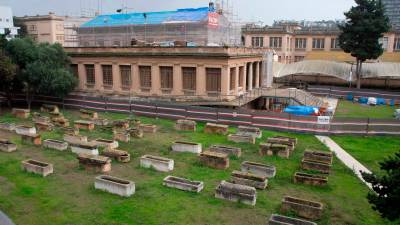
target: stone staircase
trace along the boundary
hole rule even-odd
[[[303,105],[311,106],[320,107],[324,106],[324,101],[318,97],[315,96],[306,91],[294,88],[289,88],[285,89],[264,89],[262,96],[275,97],[288,98],[293,100],[297,102],[298,104]]]

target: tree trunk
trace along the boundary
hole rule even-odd
[[[356,76],[357,82],[356,80],[357,84],[357,89],[361,89],[361,69],[362,61],[358,59],[357,60]]]

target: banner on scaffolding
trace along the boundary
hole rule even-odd
[[[209,14],[208,12],[208,23],[209,27],[217,28],[219,25],[219,14],[214,12],[210,12]]]

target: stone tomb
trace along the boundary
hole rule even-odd
[[[172,151],[177,152],[186,152],[200,154],[202,151],[202,144],[198,143],[187,142],[181,141],[177,141],[173,143],[171,147]]]
[[[85,136],[74,134],[65,133],[64,136],[63,140],[69,143],[75,143],[88,142],[88,138],[89,137]]]
[[[197,123],[195,121],[189,120],[177,120],[175,125],[175,129],[181,131],[191,131],[195,132],[196,131]]]
[[[79,135],[79,129],[71,127],[64,127],[60,129],[65,133],[63,134],[75,135]]]
[[[254,187],[244,186],[246,185],[235,184],[224,181],[223,181],[216,187],[215,197],[219,199],[223,199],[228,200],[234,202],[238,202],[254,206],[256,203],[256,190]]]
[[[327,152],[315,151],[306,150],[304,153],[303,159],[311,161],[315,161],[328,164],[332,164],[333,159],[333,155],[331,152]]]
[[[15,128],[16,133],[20,135],[32,135],[37,133],[36,128],[31,126],[21,125]]]
[[[130,133],[124,132],[116,132],[115,134],[114,132],[113,138],[114,140],[119,141],[126,143],[128,143],[130,140]]]
[[[0,151],[7,152],[13,152],[17,150],[17,145],[13,143],[6,139],[0,139]]]
[[[61,141],[57,140],[49,139],[47,139],[43,141],[43,146],[50,149],[56,149],[54,150],[64,151],[68,149],[68,143],[66,142]]]
[[[41,139],[41,135],[37,134],[30,134],[26,135],[21,135],[21,139],[22,143],[26,144],[41,145],[42,143]]]
[[[0,123],[0,130],[8,131],[10,132],[15,131],[16,127],[14,123]]]
[[[28,109],[12,108],[12,115],[18,118],[25,119],[27,119],[30,115],[30,110]]]
[[[286,145],[290,151],[293,151],[295,148],[295,143],[292,139],[284,137],[272,137],[267,139],[267,143],[275,144],[280,145]]]
[[[40,115],[40,113],[35,112],[32,114],[32,118],[33,122],[48,123],[52,122],[51,121],[50,117]]]
[[[204,151],[204,152],[200,154],[199,159],[202,164],[209,167],[217,169],[227,169],[229,166],[229,159],[227,154],[214,152],[208,151]]]
[[[321,203],[297,198],[288,196],[287,196],[282,199],[282,201],[281,212],[285,213],[294,212],[299,216],[304,218],[309,219],[315,220],[321,218],[323,209],[323,204]]]
[[[101,190],[114,194],[125,197],[129,197],[135,193],[135,183],[131,181],[123,179],[105,175],[100,175],[95,178],[95,189]]]
[[[126,130],[127,134],[128,132],[130,136],[134,138],[142,138],[143,136],[143,130],[142,130],[138,128],[128,128],[130,129]]]
[[[301,164],[301,168],[304,170],[312,170],[317,171],[321,173],[328,174],[330,173],[331,165],[332,164],[323,163],[325,162],[314,161],[306,159],[303,158]]]
[[[174,188],[185,191],[194,192],[200,192],[204,187],[204,183],[200,181],[193,181],[183,178],[172,176],[166,176],[163,181],[163,185],[169,187]]]
[[[50,123],[42,122],[35,122],[35,127],[40,131],[52,131],[54,127],[54,125]]]
[[[94,130],[95,126],[93,122],[92,121],[80,120],[79,120],[74,122],[74,127],[78,129],[90,130]]]
[[[48,175],[53,173],[53,165],[48,163],[46,163],[31,159],[26,160],[22,161],[22,169],[25,171],[33,173],[38,174],[44,177],[48,176]]]
[[[275,155],[282,158],[286,158],[288,159],[290,155],[290,150],[287,145],[280,144],[266,143],[260,143],[260,147],[259,152],[261,156],[266,156],[264,155],[273,156]]]
[[[59,113],[59,109],[57,105],[55,105],[43,104],[40,109],[42,113],[43,112],[46,112]]]
[[[62,127],[69,127],[70,125],[70,124],[69,120],[65,118],[62,116],[60,117],[56,117],[52,118],[53,123],[57,126]]]
[[[152,168],[158,171],[164,172],[168,172],[173,170],[174,168],[174,160],[162,157],[149,155],[143,155],[140,159],[140,166],[144,168]]]
[[[204,132],[210,134],[219,134],[226,135],[228,133],[228,129],[229,127],[230,126],[226,125],[211,123],[207,123],[205,127],[204,128]]]
[[[91,119],[92,122],[97,126],[108,126],[109,124],[109,120],[104,118],[98,118],[94,119]]]
[[[117,120],[113,122],[113,126],[119,129],[128,129],[130,125],[129,122],[130,121],[124,120]]]
[[[239,126],[236,133],[239,135],[250,135],[254,137],[255,138],[261,138],[262,136],[262,132],[259,128],[255,127],[241,126]]]
[[[252,187],[259,189],[266,189],[266,188],[268,184],[268,180],[266,176],[261,176],[250,173],[239,171],[233,171],[231,175],[230,183],[231,181],[231,183],[244,185]]]
[[[107,149],[115,149],[119,147],[119,143],[117,141],[104,139],[99,138],[94,141],[99,147],[103,147]]]
[[[255,137],[251,135],[247,134],[229,134],[228,136],[228,140],[237,143],[246,143],[255,144]]]
[[[296,172],[294,176],[294,183],[299,183],[306,184],[314,186],[323,186],[327,185],[328,180],[328,176],[310,174],[298,172]]]
[[[157,131],[157,127],[156,125],[148,124],[140,124],[139,126],[139,130],[140,129],[145,133],[156,133]]]
[[[108,157],[117,161],[120,162],[126,163],[130,161],[130,154],[128,152],[120,150],[114,149],[107,149],[100,154],[107,157]]]
[[[276,173],[276,167],[274,166],[258,163],[254,162],[244,161],[241,165],[241,170],[242,172],[251,173],[260,176],[264,176],[268,178],[272,178],[275,177]]]
[[[284,216],[276,214],[272,214],[268,222],[269,225],[317,225],[316,223],[301,219]]]
[[[242,157],[241,156],[241,148],[229,146],[217,145],[213,145],[208,148],[208,151],[221,153],[228,154],[230,156]]]
[[[83,119],[96,119],[98,118],[98,114],[97,112],[83,109],[81,109],[80,112],[80,117]]]
[[[78,154],[95,155],[95,156],[99,154],[98,148],[96,143],[88,142],[81,142],[79,143],[70,143],[70,147],[72,152]]]
[[[79,154],[77,158],[79,161],[79,165],[87,170],[93,171],[96,172],[102,172],[102,173],[111,171],[111,159],[108,157],[95,155]]]

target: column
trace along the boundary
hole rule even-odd
[[[161,85],[160,74],[160,70],[158,64],[154,63],[151,67],[151,89],[150,93],[153,94],[157,95],[161,95]]]
[[[247,90],[247,64],[246,62],[243,66],[243,77],[242,75],[243,82],[242,80],[243,88],[242,86],[243,90],[243,92],[244,94]]]
[[[230,74],[229,67],[227,66],[223,66],[221,69],[221,94],[222,96],[226,96],[229,95],[229,87],[230,79],[229,72]]]
[[[121,90],[122,83],[121,82],[121,77],[119,65],[117,62],[113,62],[112,67],[113,83],[113,90],[117,92],[121,92],[122,88]]]
[[[140,91],[140,82],[139,75],[140,77],[138,64],[133,63],[132,65],[131,63],[131,71],[132,85],[132,89],[134,93],[139,93]]]
[[[85,90],[86,88],[86,75],[85,77],[86,73],[85,66],[83,63],[78,63],[78,75],[79,83],[77,88],[80,90]]]
[[[260,62],[255,62],[254,65],[256,67],[255,76],[255,88],[259,88],[260,86]]]
[[[234,95],[237,96],[239,95],[239,66],[236,66],[235,69],[235,82]]]
[[[205,67],[206,66],[198,64],[200,65],[197,65],[196,76],[196,95],[202,96],[206,96],[207,95],[206,90],[206,72]]]
[[[102,91],[104,90],[103,85],[103,81],[102,70],[101,66],[99,62],[96,62],[94,66],[95,74],[95,90]]]
[[[253,88],[253,63],[252,61],[249,65],[248,74],[248,82],[247,87],[248,85],[248,91],[251,91]]]
[[[182,72],[182,70],[180,64],[174,64],[173,71],[173,86],[172,95],[182,95],[183,93],[182,88],[183,90]]]

